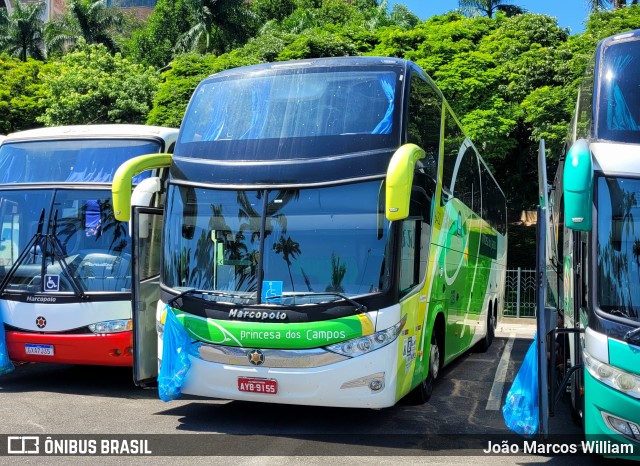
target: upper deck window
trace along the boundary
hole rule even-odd
[[[362,69],[337,70],[333,68],[312,68],[308,69],[288,69],[254,73],[225,75],[207,80],[198,87],[186,114],[175,155],[201,158],[260,159],[268,158],[311,157],[326,154],[389,147],[390,136],[397,133],[399,90],[399,81],[395,71]],[[359,143],[352,147],[354,140]]]
[[[638,77],[640,72],[640,40],[617,42],[603,48],[599,73],[598,118],[596,132],[596,139],[628,143],[640,143],[640,81]]]

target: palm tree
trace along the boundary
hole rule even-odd
[[[288,269],[292,286],[292,291],[295,291],[294,284],[291,271],[291,259],[295,259],[297,254],[298,255],[302,253],[299,247],[299,243],[292,240],[289,235],[285,240],[285,236],[280,236],[278,243],[273,244],[273,248],[276,254],[283,253],[283,260],[286,262]]]
[[[176,53],[196,51],[202,53],[213,53],[220,54],[248,39],[250,35],[250,24],[255,23],[256,17],[255,13],[249,8],[244,0],[186,0],[186,4],[191,13],[191,18],[192,27],[180,36],[174,49]]]
[[[490,18],[492,18],[494,13],[499,10],[504,10],[507,14],[517,12],[521,13],[525,11],[516,6],[517,11],[512,8],[506,8],[510,2],[509,0],[459,0],[458,3],[461,10],[467,14],[472,14],[479,13],[484,14]]]
[[[344,292],[344,288],[342,287],[341,283],[346,273],[346,264],[340,264],[340,258],[335,256],[335,253],[332,253],[331,260],[331,266],[332,270],[331,275],[331,283],[326,289],[327,292]]]
[[[590,11],[594,12],[606,10],[609,5],[613,5],[614,10],[617,10],[626,7],[628,1],[624,0],[588,0]],[[638,3],[638,0],[631,0],[630,4],[634,5]]]
[[[16,2],[12,14],[9,16],[6,9],[0,9],[0,52],[5,52],[24,61],[29,57],[39,60],[44,60],[45,56],[45,47],[43,39],[43,24],[42,17],[46,7],[45,3],[41,2],[24,5],[20,2]]]
[[[111,53],[117,52],[118,47],[113,35],[124,22],[122,14],[116,9],[107,6],[107,0],[69,0],[66,7],[66,13],[56,20],[49,23],[46,29],[47,43],[50,50],[64,51],[73,49],[78,42],[82,40],[89,44],[104,44]]]

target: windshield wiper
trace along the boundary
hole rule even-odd
[[[168,300],[166,305],[170,305],[177,300],[182,297],[186,295],[195,294],[199,294],[211,296],[229,297],[229,298],[249,300],[253,298],[236,293],[221,291],[205,290],[193,288],[190,288],[182,291]]]
[[[324,292],[320,293],[299,293],[288,295],[278,295],[266,297],[264,301],[268,303],[269,300],[278,299],[294,299],[299,297],[322,296],[333,296],[338,297],[350,303],[355,307],[357,312],[367,312],[367,307],[348,297],[343,294],[336,292]]]
[[[65,259],[63,250],[59,240],[56,235],[57,229],[57,222],[58,210],[55,211],[51,233],[43,233],[45,210],[44,207],[41,212],[40,218],[36,232],[29,241],[0,283],[0,294],[4,293],[9,282],[21,265],[25,263],[33,247],[33,255],[34,263],[37,256],[37,250],[39,246],[42,255],[40,276],[41,278],[41,287],[40,292],[46,292],[43,288],[44,284],[44,280],[47,270],[46,266],[47,258],[51,256],[51,263],[52,265],[59,261],[62,274],[66,276],[76,296],[84,299],[86,296],[81,286],[73,275]]]
[[[640,327],[636,328],[636,329],[628,331],[624,336],[624,340],[628,342],[629,342],[636,339],[636,338],[640,337]]]

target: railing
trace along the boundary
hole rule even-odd
[[[503,315],[506,317],[515,317],[536,318],[536,306],[535,308],[536,295],[535,270],[518,268],[516,269],[508,269],[506,275],[506,283],[504,309]]]

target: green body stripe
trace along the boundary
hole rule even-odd
[[[253,348],[298,349],[305,349],[321,347],[335,343],[363,336],[363,327],[357,315],[316,322],[294,323],[282,323],[220,320],[208,319],[183,313],[177,310],[176,315],[183,324],[191,337],[202,342],[231,346]]]

